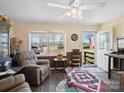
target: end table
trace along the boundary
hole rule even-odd
[[[67,61],[69,60],[66,58],[58,59],[60,58],[54,58],[54,62],[55,70],[57,70],[58,65],[57,67],[58,63],[62,62],[60,63],[62,63],[63,71],[65,69]]]

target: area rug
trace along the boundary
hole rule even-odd
[[[69,89],[67,85],[67,80],[65,79],[63,80],[57,84],[56,88],[56,92],[86,92],[82,90],[83,89],[71,87]],[[121,87],[119,83],[115,81],[110,81],[112,82],[108,81],[108,83],[106,87],[107,87],[106,91],[108,92],[112,92],[113,90],[119,92],[122,90],[119,91],[119,87],[120,89]]]
[[[67,82],[67,80],[65,79],[60,82],[58,84],[56,88],[56,92],[85,92],[83,90],[78,88],[72,87],[68,87]]]
[[[85,70],[86,70],[91,73],[94,73],[105,72],[105,71],[97,67],[80,67]]]
[[[66,86],[67,80],[65,79],[60,82],[59,83],[56,88],[56,92],[66,92]]]

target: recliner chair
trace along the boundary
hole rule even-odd
[[[18,64],[19,66],[23,66],[22,67],[17,73],[17,74],[19,73],[23,73],[25,75],[26,79],[27,82],[32,85],[38,85],[42,83],[40,82],[42,82],[49,76],[50,68],[50,63],[48,59],[44,59],[38,60],[37,59],[35,56],[34,52],[32,51],[23,51],[17,54]]]

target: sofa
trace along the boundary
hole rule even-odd
[[[22,67],[17,73],[17,74],[19,73],[23,73],[25,75],[26,79],[27,82],[31,85],[38,85],[42,83],[49,75],[50,71],[50,63],[48,59],[44,59],[38,60],[37,59],[33,51],[23,51],[18,54],[17,55],[18,59],[17,57],[18,61],[18,65]]]
[[[31,92],[31,90],[28,83],[26,81],[25,83],[25,78],[24,74],[18,74],[20,75],[11,76],[0,80],[0,92]]]

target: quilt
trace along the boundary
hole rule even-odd
[[[76,87],[81,89],[87,92],[101,92],[105,91],[106,87],[106,84],[102,81],[98,79],[95,75],[96,74],[90,73],[88,71],[81,68],[68,68],[66,69],[67,75],[67,83],[69,87]]]

